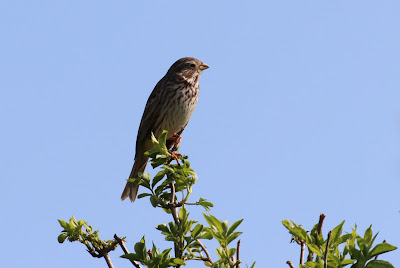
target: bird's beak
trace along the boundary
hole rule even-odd
[[[203,63],[203,65],[202,63],[199,67],[199,69],[202,71],[209,68],[209,66],[208,65]]]

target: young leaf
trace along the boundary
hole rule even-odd
[[[370,259],[380,254],[387,252],[392,251],[398,248],[387,243],[382,243],[377,245],[376,245],[368,255],[368,259]]]
[[[342,236],[337,239],[334,244],[335,247],[343,243],[352,238],[352,234],[346,234]]]
[[[235,239],[243,233],[241,232],[235,232],[229,236],[227,240],[227,245],[228,245]]]
[[[125,258],[131,260],[139,261],[143,260],[136,255],[138,254],[132,253],[127,253],[129,254],[125,254],[120,256],[121,258]]]
[[[158,230],[162,231],[164,233],[169,234],[170,232],[166,223],[162,223],[164,224],[157,225],[155,228]]]
[[[331,237],[329,245],[330,243],[330,245],[334,244],[337,240],[339,240],[340,237],[342,232],[343,226],[343,225],[345,221],[343,221],[331,231]]]
[[[194,228],[192,232],[192,237],[195,239],[197,239],[198,235],[200,234],[204,227],[203,225],[199,224],[197,224]]]
[[[143,236],[140,242],[137,242],[134,247],[136,255],[139,259],[137,260],[145,260],[147,252],[146,253],[145,241],[145,237]]]
[[[68,224],[64,221],[59,219],[58,220],[59,223],[63,229],[67,229]]]
[[[151,203],[153,207],[157,207],[158,203],[158,202],[155,196],[153,195],[151,195],[150,200]]]
[[[351,264],[355,262],[355,260],[350,259],[346,259],[342,261],[340,265],[340,267],[343,267],[349,264]]]
[[[185,261],[182,260],[178,258],[173,258],[172,260],[171,258],[172,265],[186,265]]]
[[[58,241],[59,243],[63,243],[66,239],[68,236],[68,234],[67,233],[63,233],[58,236]]]
[[[368,262],[366,266],[364,267],[370,268],[368,267],[379,268],[394,268],[394,266],[389,262],[382,260],[371,260],[373,261]]]
[[[163,179],[163,177],[169,172],[166,170],[162,170],[158,172],[154,177],[152,183],[152,188],[154,188],[157,183],[162,179]]]
[[[288,220],[283,220],[282,223],[289,231],[293,228],[291,224]]]
[[[236,222],[232,224],[227,233],[227,237],[228,236],[235,231],[236,228],[240,225],[243,220],[242,218],[241,220],[237,221]]]
[[[256,263],[255,261],[251,266],[250,268],[254,268],[254,267]],[[248,267],[248,266],[247,265],[247,267]]]
[[[228,257],[231,258],[232,258],[232,257],[236,252],[236,248],[232,248],[228,250]]]
[[[307,244],[309,250],[311,251],[321,258],[323,258],[323,255],[320,250],[319,247],[313,244]]]
[[[368,227],[364,234],[364,239],[366,243],[368,246],[369,247],[371,246],[372,238],[372,225],[370,225],[369,228]]]

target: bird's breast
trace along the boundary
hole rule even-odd
[[[190,119],[197,104],[198,98],[199,89],[198,85],[194,86],[188,86],[184,85],[175,89],[175,93],[169,100],[170,104],[166,106],[165,113],[165,120],[163,120],[163,129],[167,130],[169,135],[170,136],[181,131],[188,123]]]

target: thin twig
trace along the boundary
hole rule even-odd
[[[123,240],[115,234],[114,237],[114,238],[118,243],[121,247],[125,254],[129,254],[129,252],[125,245]],[[130,260],[133,265],[137,268],[143,268],[134,260]]]
[[[322,213],[323,214],[320,214],[319,222],[318,225],[317,230],[317,234],[321,234],[322,232],[323,222],[326,216]]]
[[[301,240],[301,249],[300,260],[300,264],[303,265],[304,261],[304,259],[305,245],[304,241]]]
[[[168,204],[171,211],[171,213],[177,226],[178,231],[176,237],[179,238],[180,228],[180,222],[179,220],[175,202],[175,188],[174,181],[172,181],[170,185],[171,189],[171,196],[170,203]],[[181,258],[181,254],[179,246],[180,245],[176,242],[174,242],[174,247],[175,257],[177,258]],[[179,268],[182,266],[180,265],[176,266]]]
[[[328,252],[329,248],[329,244],[331,236],[331,230],[328,234],[328,237],[326,243],[326,247],[324,257],[324,268],[327,268],[328,267],[327,260]]]
[[[170,186],[171,188],[171,196],[170,203],[168,205],[169,209],[170,208],[172,216],[173,216],[175,222],[179,227],[179,220],[176,207],[175,204],[175,187],[173,182],[172,181]]]
[[[295,267],[291,261],[289,259],[286,263],[288,264],[290,268],[295,268]]]
[[[317,227],[317,231],[315,236],[316,240],[318,239],[318,235],[322,233],[322,229],[324,220],[326,216],[322,213],[321,212],[319,219],[319,221]],[[307,257],[307,261],[312,261],[313,259],[313,252],[309,251],[309,253]]]
[[[196,240],[206,255],[207,257],[208,258],[204,259],[204,261],[208,261],[212,264],[213,264],[212,260],[208,251],[205,247],[198,238],[197,240]]]
[[[238,265],[237,263],[236,268],[240,268],[239,259],[240,261],[239,257],[239,253],[241,242],[241,240],[238,240],[237,245],[237,250],[236,254],[237,252],[236,258],[238,262]]]
[[[106,261],[109,268],[114,268],[114,267],[108,254],[109,253],[105,253],[103,256]]]

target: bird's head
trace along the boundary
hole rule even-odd
[[[173,64],[168,71],[168,74],[175,74],[181,77],[189,82],[197,82],[201,74],[201,72],[209,67],[208,65],[197,59],[192,57],[186,57],[180,59]]]

